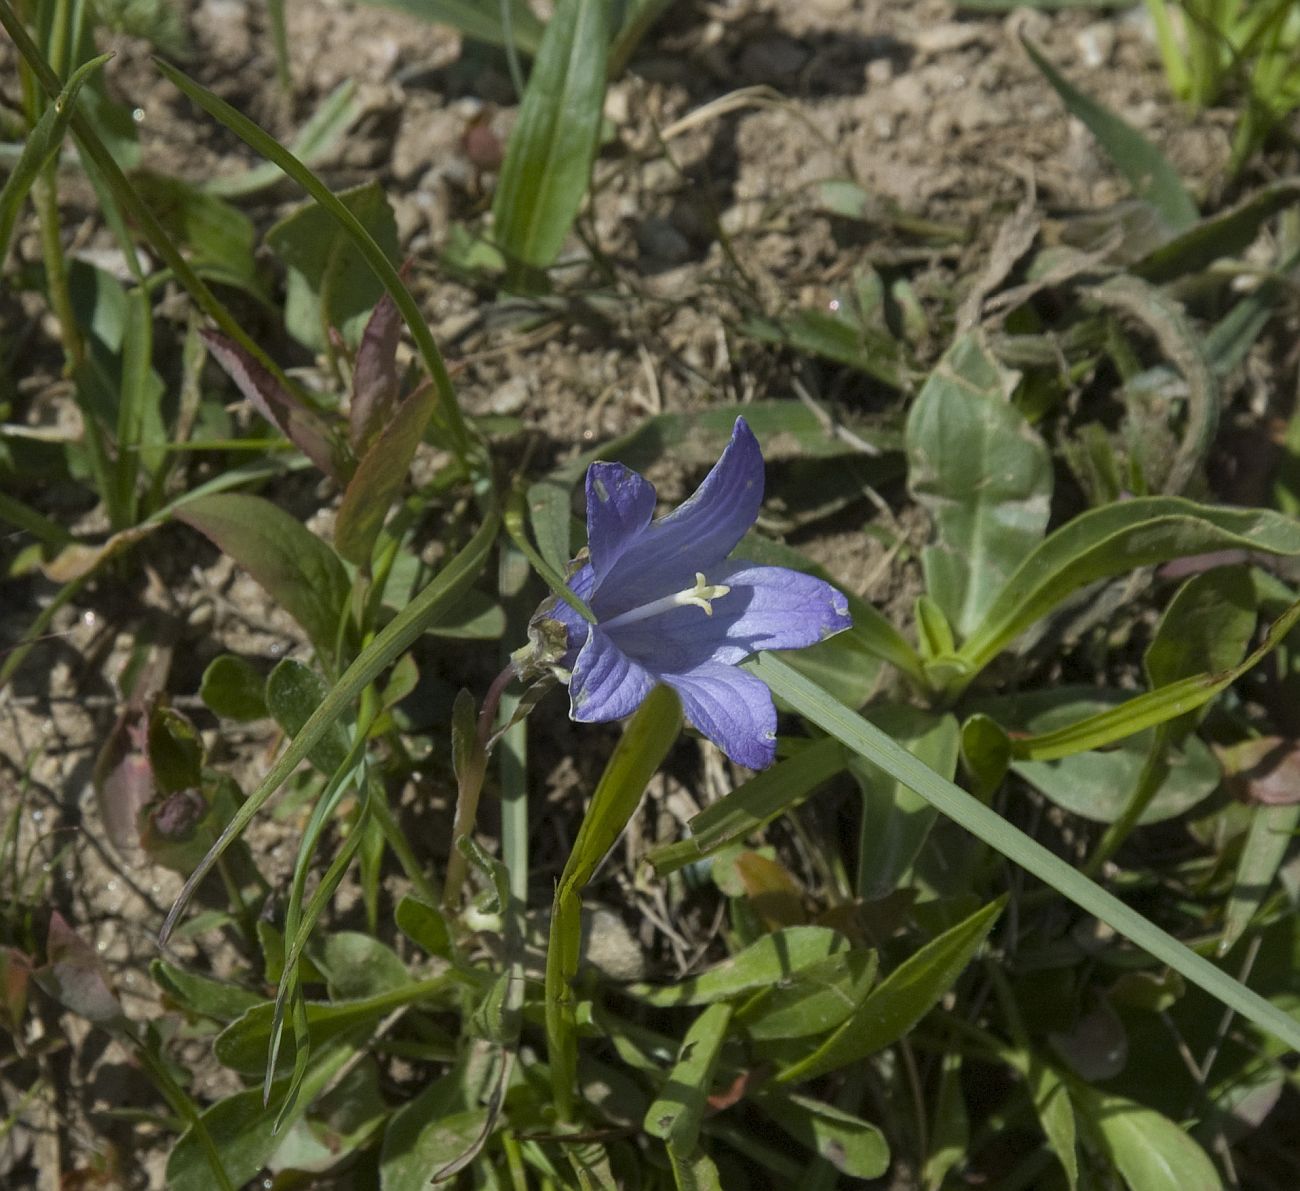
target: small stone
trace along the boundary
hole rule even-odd
[[[797,73],[808,61],[810,54],[807,49],[792,39],[784,37],[767,37],[756,41],[746,47],[740,58],[740,72],[747,77],[765,80],[788,77]]]
[[[869,62],[864,73],[869,86],[882,86],[890,82],[895,72],[893,62],[888,58],[880,58]]]
[[[1082,61],[1089,68],[1098,68],[1108,63],[1115,47],[1116,35],[1114,26],[1108,23],[1098,22],[1083,29],[1075,37]]]
[[[673,264],[683,263],[691,257],[692,249],[689,240],[667,220],[657,217],[649,217],[638,227],[636,236],[638,247],[643,256],[662,262]]]
[[[529,390],[526,378],[520,374],[512,377],[495,390],[489,400],[489,408],[492,413],[499,416],[508,416],[516,414],[523,410],[528,402]]]

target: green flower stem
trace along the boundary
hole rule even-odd
[[[65,254],[62,247],[56,176],[58,163],[52,162],[43,169],[33,185],[32,196],[37,215],[47,291],[58,325],[65,358],[65,375],[71,375],[83,365],[85,358],[85,345],[71,300]],[[87,433],[97,432],[87,410],[86,415]]]

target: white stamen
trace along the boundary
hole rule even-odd
[[[602,622],[601,627],[607,629],[643,620],[678,607],[691,605],[701,608],[709,617],[714,613],[710,602],[728,594],[731,590],[729,586],[721,584],[708,584],[703,572],[697,572],[694,587],[662,598],[632,609]]]

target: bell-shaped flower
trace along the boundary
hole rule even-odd
[[[758,441],[742,417],[737,419],[729,445],[696,492],[667,516],[655,521],[656,492],[648,480],[619,463],[596,462],[589,467],[586,484],[589,559],[568,580],[572,591],[588,604],[596,619],[592,624],[562,600],[545,606],[539,617],[560,622],[568,638],[558,669],[568,679],[572,720],[603,723],[631,714],[659,682],[670,686],[679,695],[687,720],[735,761],[755,769],[769,766],[775,758],[776,711],[768,687],[737,664],[760,650],[797,648],[813,644],[851,626],[845,595],[820,579],[782,567],[766,566],[727,557],[756,520],[763,497],[764,464]]]

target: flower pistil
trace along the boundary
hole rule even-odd
[[[641,621],[678,607],[689,606],[700,607],[708,617],[713,615],[712,601],[726,596],[732,588],[723,584],[708,584],[704,572],[696,572],[694,586],[631,609],[605,621],[604,626],[606,630],[630,623]]]

